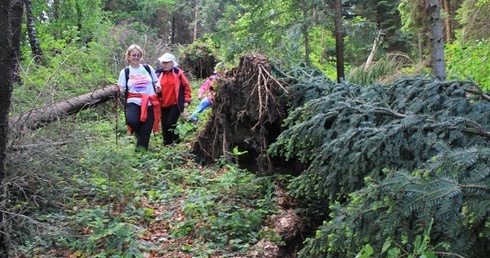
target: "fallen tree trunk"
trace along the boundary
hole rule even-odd
[[[82,95],[48,106],[31,110],[19,116],[16,116],[9,119],[9,128],[11,133],[24,131],[28,129],[31,130],[37,129],[55,121],[58,121],[69,116],[88,108],[105,102],[116,97],[118,95],[114,85],[112,85],[105,88],[96,90],[92,92]]]

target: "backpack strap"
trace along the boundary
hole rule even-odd
[[[144,67],[150,76],[150,78],[152,78],[151,73],[151,71],[149,65],[145,64],[143,64]],[[153,87],[155,94],[156,92],[156,91],[153,81],[151,82],[153,83],[151,83]]]
[[[128,95],[128,86],[129,74],[130,70],[129,72],[129,66],[125,68],[125,77],[126,81],[125,90],[125,103],[126,103]]]

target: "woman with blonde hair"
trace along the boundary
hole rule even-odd
[[[152,129],[155,133],[159,131],[160,107],[159,99],[157,95],[161,90],[158,80],[154,70],[150,65],[142,64],[144,51],[137,45],[132,45],[128,47],[125,57],[128,66],[121,70],[117,84],[120,91],[125,95],[125,114],[126,122],[130,134],[134,134],[137,140],[136,145],[136,150],[143,149],[148,150]]]

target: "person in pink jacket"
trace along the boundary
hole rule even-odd
[[[188,119],[194,122],[200,121],[198,115],[204,111],[204,110],[212,105],[214,101],[215,92],[213,86],[216,87],[216,82],[220,76],[222,76],[224,72],[224,64],[220,62],[215,66],[213,75],[210,76],[201,86],[198,91],[198,97],[201,101],[198,106]]]

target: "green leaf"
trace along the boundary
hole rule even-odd
[[[382,253],[386,252],[391,245],[391,240],[387,239],[384,243],[382,248],[382,252],[380,253]]]
[[[370,244],[366,244],[364,248],[364,250],[368,256],[371,256],[374,252],[374,251],[371,245]]]

